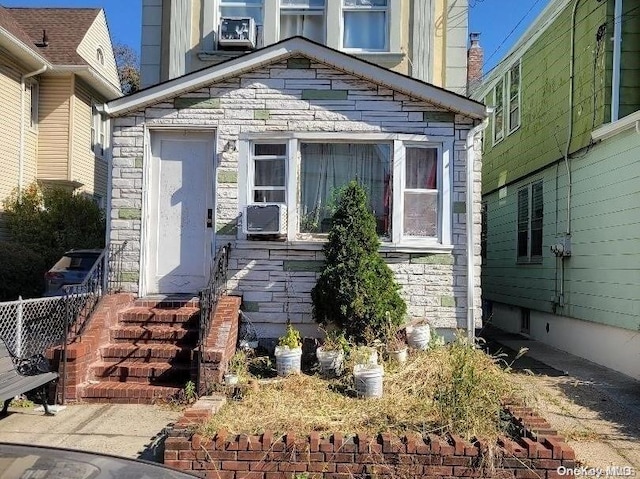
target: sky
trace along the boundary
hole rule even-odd
[[[470,32],[481,32],[480,43],[485,51],[485,72],[491,69],[508,51],[513,44],[537,16],[550,0],[469,0]],[[130,45],[138,53],[140,49],[141,11],[141,0],[0,0],[0,4],[5,6],[46,7],[62,6],[71,7],[101,7],[105,9],[113,42]]]

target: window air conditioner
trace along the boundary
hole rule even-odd
[[[256,27],[255,20],[249,17],[245,18],[235,17],[223,17],[219,23],[218,41],[220,48],[231,47],[235,47],[256,48]]]
[[[287,229],[286,212],[286,205],[278,204],[255,204],[246,206],[243,224],[243,232],[248,235],[281,235],[286,234]]]

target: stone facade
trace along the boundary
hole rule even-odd
[[[466,137],[474,121],[428,103],[305,58],[290,58],[224,80],[123,116],[113,119],[110,239],[116,241],[129,240],[123,269],[127,291],[138,292],[139,285],[145,144],[145,132],[155,126],[196,127],[215,127],[217,141],[216,240],[218,246],[231,241],[230,294],[243,294],[243,309],[264,336],[278,335],[287,319],[300,326],[307,335],[316,331],[309,292],[315,283],[323,258],[321,241],[247,241],[238,233],[239,191],[247,186],[238,183],[239,152],[233,146],[243,134],[271,132],[296,132],[353,133],[354,142],[369,133],[388,133],[447,138],[453,143],[451,249],[384,244],[380,250],[400,282],[411,317],[427,317],[436,327],[450,330],[465,327],[467,303],[466,254]],[[478,323],[480,319],[480,151],[475,144],[477,161],[474,167],[475,191],[473,216],[476,245],[474,258],[476,283],[474,306]]]

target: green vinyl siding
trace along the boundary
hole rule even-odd
[[[569,118],[569,73],[571,17],[573,3],[572,1],[520,58],[511,57],[505,72],[521,59],[521,123],[519,128],[510,134],[505,131],[504,139],[495,144],[491,141],[492,123],[487,130],[483,160],[483,192],[487,193],[535,172],[562,157],[567,139]],[[599,45],[596,39],[598,29],[612,14],[612,0],[602,2],[580,2],[576,15],[573,131],[570,151],[574,152],[589,145],[591,130],[608,120],[608,111],[605,107],[610,100],[610,89],[607,85],[607,72],[611,69],[610,29]],[[494,104],[493,87],[484,99],[489,106]]]
[[[542,311],[551,312],[580,319],[632,330],[640,330],[640,192],[640,136],[633,129],[592,147],[584,154],[572,160],[572,256],[565,260],[565,284],[564,306],[553,305],[559,292],[560,263],[549,250],[566,228],[566,170],[562,162],[553,165],[532,176],[485,196],[487,207],[487,258],[482,272],[483,292],[486,299]],[[516,246],[517,190],[523,186],[539,179],[543,179],[544,207],[543,230],[543,260],[541,264],[518,265],[515,260]]]

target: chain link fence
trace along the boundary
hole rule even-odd
[[[27,358],[37,354],[42,354],[50,347],[61,344],[65,337],[65,323],[66,305],[64,296],[57,296],[5,302],[0,303],[0,335],[13,355],[20,358]]]

